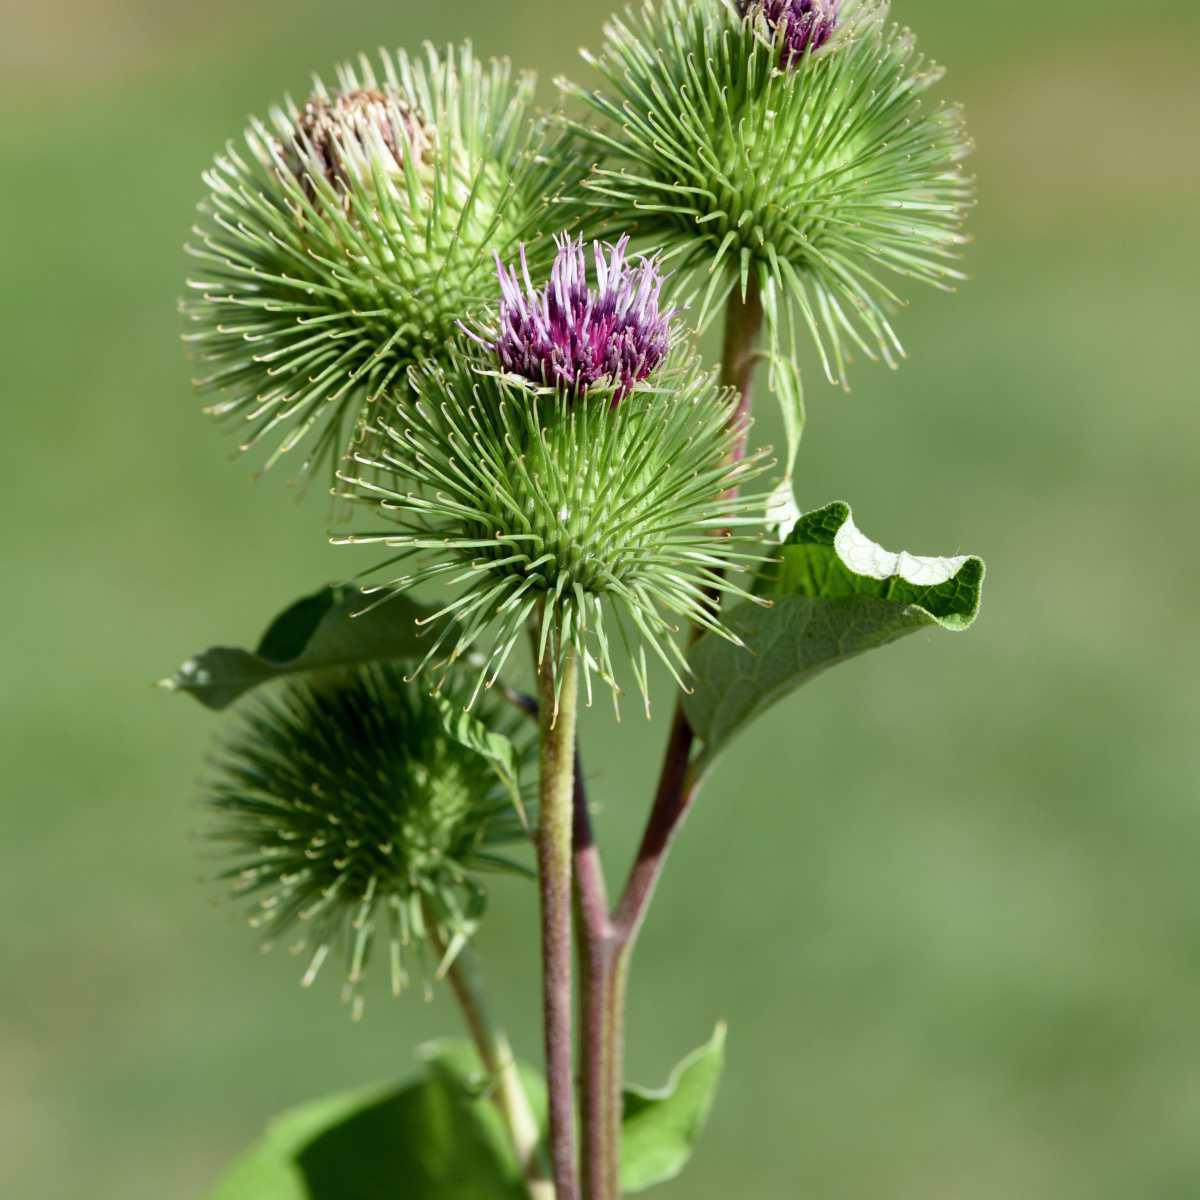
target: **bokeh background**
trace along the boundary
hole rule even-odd
[[[1200,17],[1193,2],[1019,5],[992,0],[896,0],[895,12],[952,71],[946,92],[969,106],[981,193],[967,287],[956,297],[919,293],[900,323],[911,359],[898,374],[864,364],[846,398],[809,375],[810,418],[797,487],[805,508],[845,497],[870,536],[919,553],[980,552],[991,566],[983,618],[969,636],[923,635],[822,677],[740,741],[687,826],[644,937],[634,982],[631,1074],[651,1084],[725,1017],[731,1058],[709,1134],[688,1172],[661,1196],[924,1200],[1189,1200],[1200,1195],[1200,702],[1196,324],[1200,227]],[[0,751],[4,825],[0,849],[0,1195],[15,1198],[197,1199],[276,1110],[331,1090],[406,1072],[418,1041],[457,1026],[448,1001],[375,1004],[357,1026],[338,1008],[333,980],[302,993],[294,960],[261,958],[238,916],[203,883],[195,784],[221,719],[149,684],[210,642],[250,643],[283,602],[364,564],[324,545],[321,503],[297,504],[282,479],[256,484],[191,396],[174,307],[201,168],[250,113],[357,49],[472,36],[479,48],[538,67],[549,100],[555,73],[583,71],[575,47],[596,42],[605,7],[574,0],[152,2],[46,0],[5,9],[0,55],[0,315],[4,506]],[[643,811],[661,730],[596,712],[584,727],[610,875],[622,874]],[[484,940],[495,997],[523,1050],[537,1055],[532,895],[503,884]]]

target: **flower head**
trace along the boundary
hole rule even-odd
[[[675,294],[697,297],[697,321],[703,328],[735,287],[756,289],[761,298],[775,364],[793,361],[801,332],[814,338],[829,379],[842,383],[853,351],[895,364],[903,353],[889,314],[902,303],[895,280],[902,275],[949,291],[963,277],[954,264],[965,238],[961,229],[973,192],[961,165],[970,150],[960,111],[928,98],[943,72],[918,54],[913,36],[889,24],[887,0],[845,0],[840,6],[811,0],[757,0],[739,11],[732,0],[660,0],[609,22],[602,52],[589,59],[604,79],[600,89],[571,89],[594,113],[572,128],[603,159],[584,184],[602,237],[620,228],[660,248]],[[763,37],[764,23],[783,38]]]
[[[290,949],[309,956],[303,984],[310,985],[331,953],[344,954],[348,995],[360,1009],[364,971],[380,944],[387,946],[392,992],[399,994],[410,980],[406,958],[414,952],[436,962],[456,951],[474,931],[487,898],[473,872],[510,864],[497,852],[525,837],[507,791],[485,758],[453,736],[440,703],[403,679],[398,668],[383,665],[359,669],[346,680],[331,686],[291,685],[278,699],[245,709],[238,733],[225,747],[208,790],[208,805],[219,817],[213,840],[226,847],[233,864],[221,876],[231,881],[236,895],[255,898],[250,923],[266,932],[269,944],[289,931],[299,931]],[[488,713],[502,729],[506,713]]]
[[[647,694],[647,654],[655,654],[683,685],[688,668],[676,636],[682,623],[695,623],[736,641],[716,617],[721,595],[747,596],[731,575],[759,558],[746,531],[762,525],[763,497],[735,495],[741,485],[767,469],[764,453],[738,457],[737,402],[681,343],[665,348],[667,315],[656,312],[657,275],[650,263],[631,271],[624,263],[622,242],[596,257],[597,289],[585,286],[580,244],[562,240],[556,277],[542,290],[502,272],[501,326],[464,339],[448,364],[426,362],[410,372],[411,392],[397,392],[392,408],[342,477],[353,497],[395,526],[392,532],[346,535],[338,543],[385,545],[404,571],[376,587],[383,598],[427,584],[444,583],[451,593],[430,618],[432,643],[421,667],[483,652],[477,688],[492,685],[514,646],[536,622],[539,660],[558,673],[567,652],[578,655],[589,691],[593,672],[618,692],[613,645],[628,646],[639,689]]]
[[[182,310],[192,326],[184,341],[207,368],[197,384],[218,395],[207,411],[240,424],[244,449],[263,441],[274,446],[268,465],[304,441],[310,448],[303,465],[338,459],[369,418],[369,407],[419,359],[444,353],[458,322],[491,297],[491,259],[526,243],[541,270],[554,248],[539,228],[548,200],[581,168],[569,145],[549,146],[547,127],[533,118],[531,76],[516,76],[502,63],[481,64],[466,47],[441,55],[430,49],[423,60],[383,55],[379,74],[367,60],[340,69],[336,89],[320,84],[302,107],[289,102],[246,131],[247,153],[230,146],[204,177],[208,190],[191,252],[200,268]]]
[[[840,0],[738,0],[738,9],[743,16],[750,16],[760,11],[773,35],[782,40],[781,55],[785,67],[792,67],[800,57],[821,47],[830,39],[838,23]]]
[[[627,396],[636,384],[646,380],[668,352],[670,320],[676,310],[660,311],[659,301],[663,280],[652,258],[631,266],[626,258],[627,235],[606,249],[598,243],[593,244],[595,289],[590,289],[583,238],[556,237],[557,252],[547,284],[538,289],[532,284],[524,247],[520,249],[521,274],[497,261],[501,295],[495,350],[505,370],[542,385],[562,388],[577,395],[603,380],[616,387],[615,400]]]

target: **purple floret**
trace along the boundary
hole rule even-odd
[[[840,0],[738,0],[739,11],[745,16],[754,11],[761,11],[772,30],[778,35],[783,26],[784,46],[782,52],[783,64],[788,67],[795,65],[802,56],[823,46],[831,37],[838,24]]]
[[[492,344],[504,369],[543,386],[560,387],[579,396],[597,383],[615,386],[614,403],[625,397],[658,366],[668,351],[670,320],[676,310],[660,311],[659,302],[664,280],[654,259],[643,259],[631,266],[625,256],[629,238],[623,237],[614,245],[593,244],[595,289],[589,287],[584,241],[560,234],[549,283],[535,290],[529,275],[523,246],[520,257],[520,274],[497,260],[501,296],[498,339]]]

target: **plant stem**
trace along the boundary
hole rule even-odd
[[[624,889],[612,920],[607,1006],[608,1098],[608,1159],[612,1163],[606,1200],[619,1200],[619,1151],[625,1034],[626,991],[634,948],[670,847],[697,794],[699,781],[689,768],[696,738],[677,700],[651,813]],[[735,389],[740,400],[730,420],[739,433],[732,454],[735,462],[744,456],[749,428],[753,374],[757,361],[755,344],[762,325],[763,311],[757,284],[751,279],[744,295],[735,289],[727,305],[720,377],[721,386]]]
[[[469,949],[462,949],[445,973],[462,1010],[466,1024],[485,1070],[494,1083],[492,1099],[508,1131],[518,1163],[525,1179],[531,1200],[555,1200],[553,1185],[547,1176],[538,1150],[540,1131],[519,1076],[513,1052],[505,1034],[496,1027],[490,1018],[477,962]],[[445,948],[434,931],[433,938],[439,953],[444,954]],[[428,927],[436,929],[432,920]]]
[[[573,797],[577,689],[577,662],[569,648],[564,656],[556,695],[556,682],[548,662],[538,663],[540,702],[540,806],[537,845],[541,907],[544,1036],[550,1124],[550,1154],[556,1200],[579,1200],[575,1155],[572,1061],[572,970],[571,957]]]
[[[752,386],[754,370],[758,361],[755,347],[763,319],[763,309],[757,282],[750,280],[744,297],[735,289],[727,304],[720,374],[720,386],[735,389],[739,396],[739,403],[732,420],[741,433],[732,455],[735,461],[744,457],[752,405]]]
[[[593,834],[580,761],[577,754],[574,796],[574,822],[575,908],[578,931],[581,984],[582,1034],[581,1073],[582,1187],[585,1200],[608,1200],[614,1166],[609,1153],[609,1084],[611,1068],[611,1048],[609,1042],[608,1002],[613,948],[607,896],[599,852]]]

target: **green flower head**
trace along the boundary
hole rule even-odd
[[[273,447],[269,462],[306,441],[305,468],[319,459],[336,460],[367,420],[367,407],[424,357],[442,355],[457,322],[488,295],[493,256],[526,242],[535,258],[554,253],[539,229],[547,204],[578,169],[569,145],[550,146],[545,125],[532,116],[532,76],[514,76],[505,63],[481,64],[467,46],[440,54],[429,48],[423,60],[381,55],[379,73],[367,59],[339,68],[335,89],[318,82],[303,106],[289,101],[245,132],[246,151],[230,146],[203,176],[208,189],[191,253],[199,265],[182,308],[193,329],[184,338],[205,369],[197,385],[218,395],[207,410],[239,425],[244,449],[262,441]]]
[[[363,668],[329,686],[291,685],[279,698],[244,709],[238,733],[223,747],[206,799],[218,819],[213,839],[225,849],[232,865],[220,876],[230,881],[237,896],[254,898],[250,924],[265,931],[268,945],[290,935],[292,951],[309,956],[303,984],[310,985],[331,953],[345,956],[346,997],[361,1011],[363,978],[370,959],[385,949],[393,994],[401,994],[409,980],[408,958],[413,954],[445,967],[474,931],[487,901],[477,873],[498,868],[520,869],[503,852],[526,837],[509,791],[486,757],[462,742],[447,724],[445,703],[422,692],[391,665]],[[494,728],[505,729],[521,719],[506,708],[484,713]]]
[[[355,455],[357,473],[344,476],[354,497],[367,503],[394,528],[337,539],[344,543],[378,543],[393,550],[404,571],[378,589],[386,596],[429,582],[443,582],[453,593],[437,613],[426,662],[456,662],[490,631],[492,641],[477,685],[492,684],[519,638],[535,622],[537,657],[558,679],[566,653],[578,655],[589,691],[593,671],[617,693],[613,644],[629,647],[640,691],[647,695],[647,653],[657,655],[683,686],[687,665],[674,635],[689,621],[731,638],[716,616],[721,593],[745,594],[727,574],[758,557],[744,531],[761,523],[763,498],[734,496],[740,485],[766,469],[762,456],[739,457],[735,396],[721,392],[689,351],[669,334],[670,314],[658,311],[659,278],[655,262],[627,263],[623,243],[593,252],[594,286],[588,287],[587,257],[581,244],[562,237],[552,278],[541,286],[500,266],[502,301],[493,321],[464,339],[448,363],[426,363],[411,372],[412,393],[400,395],[380,422],[376,446]]]
[[[758,288],[775,352],[792,358],[799,330],[810,331],[831,381],[843,381],[852,348],[894,365],[903,350],[887,315],[900,301],[891,280],[902,275],[947,289],[963,277],[953,264],[965,239],[960,229],[973,192],[960,164],[970,150],[959,109],[931,102],[927,94],[943,73],[917,54],[913,37],[889,24],[884,0],[847,0],[841,5],[735,3],[729,0],[661,0],[608,23],[603,50],[590,59],[604,80],[595,92],[564,84],[599,116],[572,126],[603,158],[584,187],[602,234],[625,228],[657,248],[698,303],[702,327],[735,286]]]

